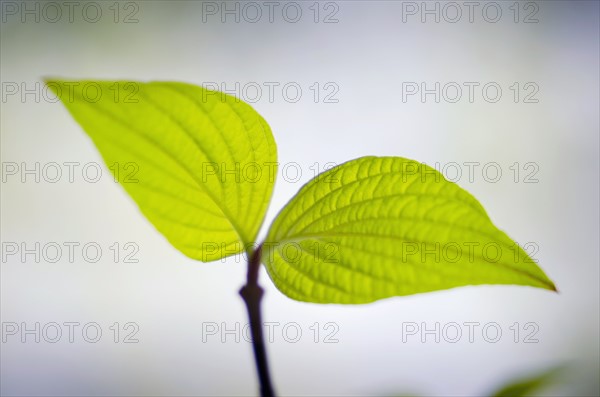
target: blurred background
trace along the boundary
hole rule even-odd
[[[258,393],[251,345],[245,339],[246,310],[237,292],[244,282],[246,266],[242,256],[207,264],[188,259],[173,248],[145,219],[119,185],[114,182],[95,147],[55,97],[43,88],[42,77],[55,76],[71,79],[174,80],[225,90],[251,103],[271,125],[278,147],[280,168],[272,202],[261,235],[281,207],[319,170],[363,155],[391,155],[412,158],[435,166],[480,200],[496,224],[522,245],[528,244],[540,266],[558,286],[560,294],[527,287],[479,286],[385,300],[362,306],[318,305],[292,301],[275,289],[264,270],[259,277],[267,292],[263,304],[264,321],[273,323],[268,352],[276,390],[282,395],[483,395],[509,381],[561,365],[566,369],[541,395],[599,395],[599,3],[595,1],[479,2],[308,1],[286,2],[115,1],[75,2],[1,1],[1,239],[1,395],[232,396]],[[463,336],[454,341],[457,327]]]

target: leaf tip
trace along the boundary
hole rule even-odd
[[[61,84],[65,81],[58,78],[49,76],[45,76],[41,78],[47,88],[48,87],[51,90],[56,94],[57,94],[59,89],[60,89]]]
[[[560,292],[555,284],[552,280],[548,279],[546,280],[544,284],[544,289],[546,289],[552,292],[559,293],[561,293]]]
[[[557,294],[560,293],[555,283],[550,278],[546,277],[546,284],[545,288],[550,291],[557,293]]]
[[[47,85],[54,83],[57,83],[61,80],[55,77],[49,76],[44,76],[40,78],[42,79],[41,80]]]

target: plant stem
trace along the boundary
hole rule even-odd
[[[266,397],[271,397],[275,395],[271,384],[263,335],[263,331],[260,306],[261,299],[264,291],[258,284],[258,277],[261,259],[262,247],[262,243],[252,254],[249,259],[248,267],[247,282],[239,291],[246,305],[250,323],[254,354],[260,385],[261,396]]]

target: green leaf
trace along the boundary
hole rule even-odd
[[[556,367],[535,375],[511,381],[511,382],[501,387],[490,395],[493,397],[523,397],[537,395],[543,389],[556,382],[558,375],[563,371],[563,367]]]
[[[276,146],[270,129],[264,119],[247,104],[234,97],[188,84],[171,82],[81,81],[72,82],[52,80],[46,83],[60,98],[71,114],[91,138],[108,166],[151,223],[180,251],[192,258],[204,261],[214,260],[245,251],[250,253],[267,208],[274,184],[274,170],[276,166]]]
[[[270,229],[263,250],[263,261],[271,278],[279,290],[293,299],[321,303],[366,303],[387,297],[412,294],[478,284],[519,284],[554,290],[554,285],[525,252],[504,233],[495,227],[478,201],[457,185],[446,180],[440,173],[428,166],[411,160],[394,157],[363,157],[340,165],[320,175],[305,185],[277,216]]]

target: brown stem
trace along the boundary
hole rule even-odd
[[[275,395],[271,384],[263,335],[263,329],[261,315],[260,304],[263,294],[263,290],[258,284],[258,277],[261,259],[262,247],[262,243],[253,253],[249,259],[248,267],[247,282],[241,289],[240,293],[246,305],[248,313],[252,338],[254,355],[260,384],[261,397],[271,397]]]

